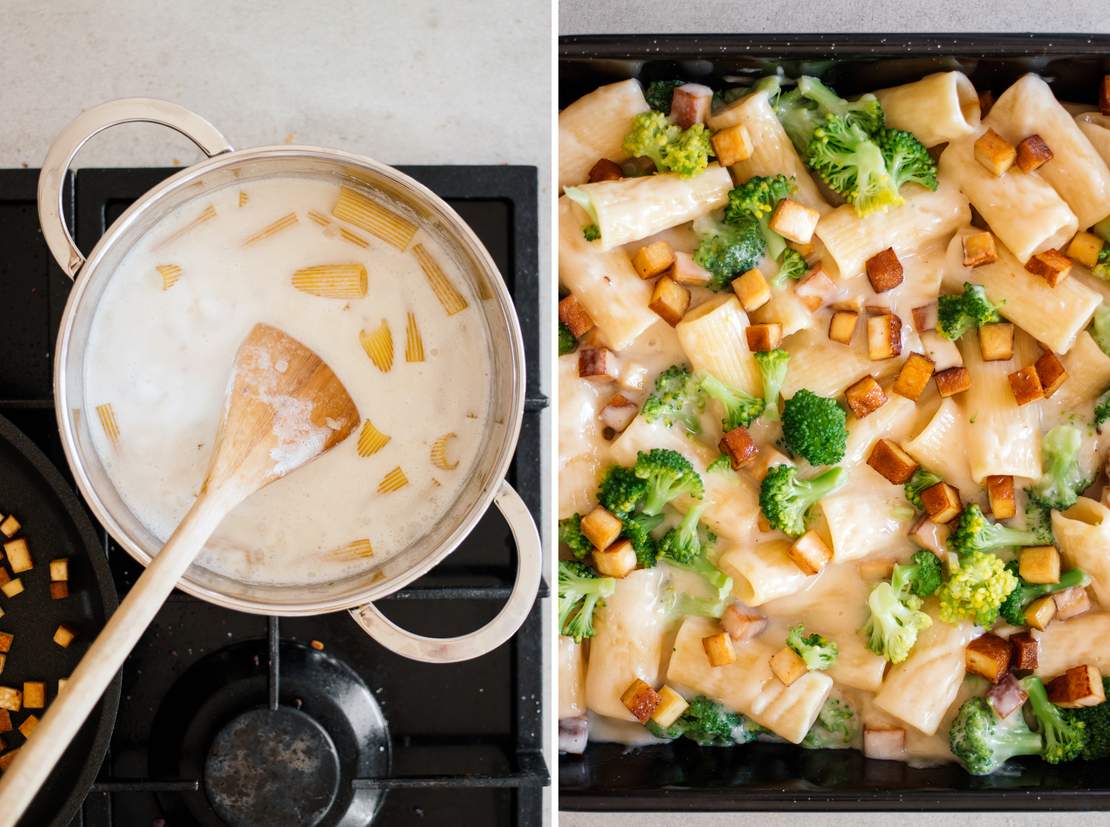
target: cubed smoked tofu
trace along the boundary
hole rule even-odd
[[[774,675],[785,685],[789,686],[805,674],[808,670],[804,661],[795,651],[788,646],[784,646],[770,658],[770,667]]]
[[[1104,241],[1098,236],[1090,232],[1080,231],[1073,237],[1066,251],[1068,257],[1090,268],[1094,267],[1098,262],[1099,255],[1104,245]]]
[[[691,254],[681,251],[674,251],[674,262],[666,274],[677,283],[688,286],[706,287],[712,276],[709,271],[703,268],[695,262]]]
[[[33,564],[27,543],[23,537],[4,544],[4,550],[9,562],[12,572],[18,574],[31,569]]]
[[[579,377],[592,382],[601,383],[615,381],[620,375],[619,361],[615,353],[604,347],[584,348],[579,349],[578,370]]]
[[[1049,681],[1046,686],[1048,695],[1051,702],[1063,708],[1075,708],[1097,706],[1105,701],[1104,685],[1098,668],[1094,665],[1086,664],[1070,668],[1063,674]]]
[[[29,709],[41,709],[45,707],[45,683],[37,681],[24,681],[23,686],[22,697],[23,707]]]
[[[762,482],[771,467],[778,465],[793,465],[792,461],[782,453],[774,448],[766,445],[758,454],[756,459],[748,470],[757,481]]]
[[[908,533],[909,539],[916,545],[921,548],[932,552],[943,559],[946,554],[946,543],[951,530],[949,525],[934,523],[928,515],[924,514],[919,517],[911,527]]]
[[[927,331],[920,336],[925,355],[934,363],[934,371],[942,371],[950,368],[963,366],[963,358],[955,342],[945,338],[935,331]]]
[[[11,581],[11,576],[5,568],[0,567],[0,586],[4,585]]]
[[[0,733],[10,732],[13,728],[12,726],[10,712],[6,709],[0,709]]]
[[[655,722],[659,727],[668,728],[685,712],[689,705],[681,695],[668,686],[663,686],[659,691],[660,702],[656,706],[651,716],[651,720]]]
[[[769,227],[787,240],[803,244],[811,243],[815,229],[820,218],[820,213],[790,198],[783,198],[776,206],[769,221]]]
[[[732,287],[746,312],[752,312],[767,303],[772,295],[770,286],[760,269],[752,268],[741,275],[732,282]]]
[[[850,345],[856,329],[859,317],[859,312],[844,310],[838,310],[832,314],[829,325],[828,334],[829,339],[845,345]]]
[[[641,724],[646,723],[650,718],[661,701],[660,695],[649,685],[641,679],[635,679],[621,696],[621,702]]]
[[[13,537],[18,532],[21,527],[21,525],[14,515],[8,515],[0,524],[0,533],[9,538]]]
[[[711,139],[714,151],[720,165],[726,167],[750,158],[754,147],[749,133],[745,125],[738,124],[715,132]]]
[[[19,578],[14,578],[0,586],[0,590],[7,598],[12,598],[20,594],[24,591],[24,586],[22,580]]]
[[[657,280],[653,288],[648,307],[673,327],[681,321],[690,304],[691,296],[689,289],[679,284],[669,277],[664,276]]]
[[[76,632],[70,627],[65,624],[60,624],[55,631],[53,638],[54,643],[63,648],[68,648],[76,636]]]
[[[68,558],[58,558],[50,561],[49,566],[50,581],[65,581],[69,579],[68,564]]]
[[[989,475],[985,480],[991,513],[995,520],[1003,520],[1013,518],[1016,513],[1016,506],[1013,477],[1009,475]]]
[[[9,687],[0,687],[0,709],[4,709],[13,712],[19,712],[22,708],[22,691]]]
[[[776,349],[781,342],[783,331],[780,323],[765,323],[763,324],[753,324],[748,326],[745,331],[749,349],[753,352],[764,352]]]
[[[1071,260],[1065,255],[1057,250],[1049,249],[1034,255],[1025,265],[1025,269],[1030,272],[1042,277],[1053,288],[1069,275],[1072,265]]]
[[[1002,361],[1012,358],[1014,345],[1014,325],[1004,322],[984,324],[978,328],[979,347],[983,361]]]
[[[809,530],[805,534],[793,541],[787,552],[789,557],[800,570],[807,575],[813,575],[819,573],[832,558],[832,553],[817,532]]]
[[[1005,174],[1013,164],[1016,159],[1016,148],[992,129],[988,128],[986,132],[975,141],[974,148],[974,156],[979,163],[996,177]]]
[[[1054,157],[1051,149],[1039,134],[1033,134],[1020,141],[1016,149],[1016,163],[1021,170],[1027,173],[1037,169]]]
[[[581,518],[580,527],[583,534],[593,545],[597,549],[606,549],[617,540],[622,528],[621,520],[601,506],[597,506],[590,512]]]
[[[874,557],[862,559],[857,568],[860,578],[867,581],[885,580],[891,576],[896,561],[892,558]]]
[[[920,333],[935,330],[938,317],[938,306],[936,301],[928,304],[916,307],[912,309],[912,314],[914,329]]]
[[[734,641],[743,641],[753,639],[764,631],[768,623],[768,618],[756,610],[739,603],[734,603],[726,609],[721,618],[721,624],[724,629]]]
[[[920,497],[924,509],[933,523],[946,524],[956,517],[962,509],[959,493],[955,487],[944,482],[940,482],[922,491]]]
[[[618,393],[613,396],[599,412],[599,420],[606,426],[617,432],[623,432],[639,412],[639,405],[622,394]]]
[[[896,443],[888,439],[881,438],[874,443],[866,463],[892,484],[903,485],[909,481],[919,466],[917,462]]]
[[[1110,115],[1110,75],[1104,75],[1099,86],[1099,110],[1102,115]]]
[[[1025,581],[1035,584],[1051,584],[1058,583],[1060,579],[1060,554],[1054,546],[1042,546],[1028,547],[1021,549],[1019,556],[1019,574]]]
[[[1011,648],[1008,641],[996,635],[987,633],[971,641],[965,649],[965,671],[984,677],[992,683],[998,683],[1007,672],[1011,658]]]
[[[1052,596],[1045,596],[1035,600],[1026,607],[1024,614],[1025,624],[1034,629],[1045,630],[1055,617],[1056,607]]]
[[[593,556],[595,566],[601,575],[620,579],[625,577],[636,568],[637,562],[635,551],[630,541],[622,538],[604,550],[595,549]]]
[[[735,652],[731,638],[727,632],[721,632],[703,638],[702,644],[710,663],[714,668],[732,663],[735,659]]]
[[[50,595],[52,599],[57,600],[67,598],[69,595],[69,586],[67,581],[54,581],[49,584]]]
[[[880,303],[869,303],[864,306],[868,316],[883,315],[891,312],[891,308],[888,304]]]
[[[866,274],[875,293],[882,293],[890,290],[901,284],[903,279],[903,267],[892,247],[888,247],[865,261]]]
[[[585,309],[574,295],[570,294],[560,301],[558,307],[558,313],[559,321],[565,325],[576,338],[581,337],[594,327],[594,322]]]
[[[749,431],[743,427],[737,427],[726,432],[720,441],[718,447],[721,452],[729,457],[730,465],[733,470],[738,470],[753,461],[757,455],[759,450]]]
[[[1061,360],[1052,351],[1045,351],[1037,360],[1034,365],[1045,398],[1050,398],[1068,378],[1067,370]]]
[[[1011,673],[1006,673],[997,684],[988,691],[985,696],[998,718],[1006,718],[1023,706],[1028,696],[1016,679]]]
[[[9,652],[15,637],[12,633],[4,632],[0,632],[0,652],[5,653]]]
[[[621,166],[617,163],[608,159],[602,158],[597,161],[590,170],[588,178],[588,183],[595,183],[613,180],[618,180],[623,177],[623,172]]]
[[[675,123],[684,130],[697,123],[703,123],[707,120],[710,113],[713,95],[713,90],[707,86],[695,83],[686,83],[674,89],[671,101],[670,116]]]
[[[1075,586],[1052,594],[1057,610],[1056,615],[1057,619],[1063,621],[1086,613],[1091,607],[1090,599],[1086,588]]]
[[[854,312],[858,314],[863,310],[864,303],[862,297],[857,295],[841,298],[832,303],[831,306],[835,311],[845,311]]]
[[[787,240],[787,246],[799,253],[804,258],[808,260],[814,253],[816,249],[815,245],[812,241],[808,243],[802,243]]]
[[[654,278],[670,268],[674,261],[674,252],[671,246],[665,241],[657,241],[642,247],[633,255],[631,260],[634,268],[641,278],[646,279]]]
[[[934,373],[934,381],[940,397],[950,397],[966,391],[970,386],[970,374],[966,367],[953,367]]]
[[[924,391],[933,375],[934,371],[934,365],[931,359],[919,353],[911,353],[903,364],[891,390],[908,399],[916,401]]]
[[[882,360],[899,356],[902,350],[901,319],[895,314],[885,314],[867,318],[867,327],[868,353],[870,360]]]
[[[847,388],[845,394],[847,403],[853,414],[858,418],[862,419],[882,406],[887,401],[887,397],[879,383],[869,374]]]
[[[1037,400],[1044,399],[1044,394],[1035,365],[1030,365],[1008,375],[1008,380],[1016,403],[1021,406]]]
[[[796,285],[794,289],[795,294],[810,311],[815,311],[828,302],[838,289],[835,283],[824,269],[822,263],[818,262]]]
[[[901,761],[906,759],[906,733],[904,729],[893,727],[877,727],[865,726],[863,734],[863,750],[865,757],[872,759]]]
[[[988,231],[982,231],[970,235],[964,236],[962,240],[963,252],[963,266],[973,268],[996,261],[998,257],[993,235]]]
[[[40,719],[35,714],[29,714],[19,726],[19,730],[25,739],[30,737],[32,733],[38,724]]]

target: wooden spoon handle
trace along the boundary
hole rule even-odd
[[[0,779],[0,825],[7,827],[16,823],[94,707],[111,681],[174,587],[229,509],[222,497],[202,494],[160,552],[135,583],[96,639],[91,645],[55,700],[50,706],[32,736],[18,751],[16,759]]]

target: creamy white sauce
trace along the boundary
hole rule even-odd
[[[488,333],[468,283],[431,234],[422,230],[413,238],[431,253],[470,307],[448,317],[415,258],[356,227],[347,227],[370,242],[365,249],[342,238],[338,220],[323,227],[308,218],[309,209],[330,217],[339,187],[332,181],[290,176],[233,186],[188,202],[163,219],[125,256],[102,297],[90,334],[84,369],[89,410],[110,402],[121,432],[115,445],[91,415],[94,444],[111,480],[130,509],[157,537],[167,538],[193,502],[207,470],[235,354],[251,327],[262,321],[283,330],[319,354],[347,388],[361,415],[391,440],[369,458],[357,455],[358,430],[327,454],[250,497],[222,522],[199,560],[201,566],[230,577],[255,583],[294,585],[332,581],[366,569],[403,550],[431,529],[455,500],[474,465],[488,416],[491,363]],[[292,272],[305,266],[361,262],[368,272],[368,295],[352,299],[324,298],[300,292],[291,285]],[[389,373],[378,370],[360,344],[359,332],[375,330],[385,319],[393,338],[394,361]],[[425,353],[424,362],[405,361],[406,319],[410,311],[417,319]],[[434,467],[430,454],[433,442],[450,431],[458,436],[447,444],[454,471]],[[272,236],[244,247],[244,240],[291,211],[300,221]],[[344,559],[328,553],[362,538],[371,541],[373,558]],[[399,465],[409,484],[391,493],[377,493],[380,480]],[[167,242],[163,241],[212,204],[218,216]],[[179,280],[166,290],[155,266],[174,263],[183,269]],[[247,193],[248,204],[239,207],[239,192]]]

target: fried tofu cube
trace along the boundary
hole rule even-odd
[[[988,128],[986,132],[977,139],[974,144],[974,156],[981,165],[995,176],[998,177],[1006,173],[1016,160],[1016,148],[992,129]]]
[[[590,170],[588,177],[588,183],[595,183],[613,180],[620,180],[623,176],[623,170],[619,164],[609,159],[602,158],[597,161]]]
[[[18,747],[8,752],[0,757],[0,775],[9,768],[16,758],[19,752]]]
[[[24,681],[22,695],[23,703],[23,707],[29,709],[41,709],[45,707],[45,683],[37,681]]]
[[[642,680],[637,678],[630,684],[621,697],[621,702],[641,724],[646,723],[650,718],[661,701],[661,697],[652,687]]]
[[[65,581],[69,579],[68,564],[68,558],[57,558],[49,562],[49,573],[51,581]]]
[[[867,459],[867,464],[890,482],[897,485],[902,485],[909,481],[919,466],[917,462],[896,443],[888,439],[881,438],[875,442]]]
[[[745,331],[749,350],[753,352],[766,352],[776,349],[781,342],[783,333],[782,325],[778,323],[750,324]]]
[[[681,251],[674,251],[674,262],[666,274],[673,280],[681,285],[705,287],[713,276],[710,272],[696,263],[691,254]]]
[[[1096,266],[1099,255],[1104,245],[1103,239],[1092,233],[1080,230],[1073,238],[1069,244],[1066,252],[1068,257],[1089,268]]]
[[[831,551],[817,532],[810,530],[792,542],[787,552],[788,556],[801,571],[807,575],[814,575],[822,571],[832,557]]]
[[[560,322],[566,326],[575,337],[579,338],[594,327],[594,322],[575,295],[571,294],[561,300],[558,305],[558,317]]]
[[[794,289],[795,294],[812,313],[828,302],[838,289],[835,283],[824,269],[822,263],[818,262],[803,278],[799,280]]]
[[[15,636],[11,633],[5,632],[0,632],[0,653],[6,653],[10,651]]]
[[[738,124],[715,132],[712,136],[711,140],[715,154],[720,165],[726,167],[750,158],[754,147],[750,134],[744,124]]]
[[[14,578],[0,586],[0,590],[7,598],[13,598],[24,591],[24,586],[20,578]]]
[[[1075,708],[1097,706],[1105,701],[1104,685],[1098,668],[1093,665],[1085,664],[1070,668],[1063,674],[1052,679],[1046,685],[1049,701],[1063,708]]]
[[[764,631],[768,623],[768,618],[756,610],[739,603],[734,603],[726,609],[721,618],[721,624],[724,629],[734,641],[741,641],[753,639]]]
[[[1049,584],[1058,583],[1060,579],[1060,554],[1053,545],[1022,548],[1019,555],[1019,573],[1023,580],[1034,584]]]
[[[578,370],[579,377],[595,383],[602,383],[614,381],[620,376],[619,361],[615,353],[604,347],[584,348],[579,349]]]
[[[1050,351],[1044,351],[1034,364],[1035,370],[1045,398],[1050,398],[1068,378],[1068,373],[1064,365],[1057,355]]]
[[[1025,269],[1033,274],[1041,276],[1051,287],[1055,287],[1069,275],[1072,265],[1071,260],[1058,250],[1050,249],[1036,254],[1025,263]]]
[[[20,530],[21,526],[20,522],[16,519],[14,515],[8,515],[0,524],[0,533],[3,533],[5,537],[11,538]]]
[[[685,712],[689,705],[684,698],[669,686],[663,686],[659,691],[660,700],[651,716],[651,720],[664,729],[671,726]]]
[[[767,303],[772,295],[770,286],[760,269],[752,268],[741,275],[732,282],[732,287],[746,312],[752,312]]]
[[[1009,642],[1012,650],[1011,665],[1017,672],[1032,672],[1038,667],[1039,657],[1039,641],[1030,632],[1026,631],[1010,635]]]
[[[655,283],[648,306],[652,310],[673,327],[681,321],[691,303],[691,295],[689,289],[679,284],[667,276],[663,276]]]
[[[931,359],[919,353],[911,353],[903,364],[892,388],[894,392],[915,402],[924,391],[933,375],[934,371],[934,365]]]
[[[793,465],[790,459],[781,452],[770,446],[766,446],[759,452],[755,461],[748,470],[757,481],[762,482],[771,467],[782,464]]]
[[[1055,617],[1056,611],[1055,603],[1051,595],[1036,599],[1026,607],[1024,614],[1025,623],[1031,628],[1044,631]]]
[[[4,550],[9,562],[12,572],[18,574],[31,569],[33,564],[27,543],[24,537],[11,541],[4,544]]]
[[[618,393],[613,396],[599,412],[598,419],[607,427],[618,433],[623,432],[639,412],[640,406],[622,394]]]
[[[998,257],[993,235],[990,231],[982,231],[962,237],[963,255],[963,266],[973,268],[996,261]]]
[[[735,650],[733,646],[732,639],[727,632],[721,632],[703,638],[702,643],[708,659],[713,668],[729,664],[735,661]]]
[[[1006,718],[1022,707],[1028,698],[1028,694],[1023,689],[1012,673],[1006,673],[995,686],[990,689],[985,696],[998,718]]]
[[[1052,594],[1057,609],[1056,616],[1061,621],[1069,619],[1083,614],[1090,610],[1091,606],[1089,595],[1085,587],[1075,586]]]
[[[713,95],[713,91],[710,87],[696,83],[687,83],[675,88],[672,95],[670,113],[672,120],[683,129],[687,129],[697,123],[704,123],[709,117]]]
[[[951,532],[949,525],[934,523],[927,514],[922,514],[915,522],[908,531],[908,538],[919,548],[930,551],[943,559],[947,553],[946,545],[948,537]]]
[[[906,733],[904,729],[895,727],[879,727],[865,726],[863,734],[863,752],[866,757],[871,759],[901,761],[906,759]]]
[[[845,393],[847,403],[852,412],[857,418],[862,419],[882,406],[887,401],[887,397],[882,388],[873,376],[867,375],[846,389]]]
[[[1021,140],[1016,148],[1016,162],[1019,168],[1026,173],[1034,171],[1049,161],[1054,157],[1053,152],[1040,135],[1035,133]]]
[[[0,709],[4,709],[13,712],[19,712],[22,708],[22,691],[9,687],[0,687]]]
[[[1003,520],[1013,518],[1016,513],[1016,505],[1013,476],[1007,475],[990,475],[985,479],[991,513],[995,520]]]
[[[1011,658],[1011,648],[1008,641],[996,635],[987,633],[971,641],[965,649],[965,671],[984,677],[993,684],[998,683],[1007,672]]]
[[[938,305],[935,301],[931,303],[913,308],[912,313],[914,329],[920,333],[935,330],[938,318]]]
[[[68,648],[75,638],[77,634],[72,628],[65,624],[61,624],[56,628],[52,641],[62,648]]]
[[[888,247],[866,260],[865,265],[866,273],[873,290],[877,293],[882,293],[890,290],[901,284],[903,279],[903,267],[892,247]]]
[[[970,375],[966,367],[953,367],[934,373],[934,382],[941,397],[950,397],[966,391],[970,386]]]
[[[799,253],[803,258],[808,259],[814,254],[816,247],[812,241],[808,243],[802,243],[788,240],[787,246]]]
[[[38,724],[40,719],[35,714],[31,714],[19,725],[19,731],[25,738],[29,738]]]
[[[581,518],[580,527],[583,534],[593,545],[597,549],[603,549],[607,548],[616,541],[622,528],[622,521],[599,504],[590,512]]]
[[[899,356],[902,349],[901,320],[896,314],[885,314],[871,317],[867,319],[867,329],[868,355],[871,360],[882,360]]]
[[[1030,365],[1008,375],[1008,380],[1016,403],[1020,406],[1045,398],[1035,365]]]
[[[934,371],[942,371],[950,368],[963,366],[963,360],[962,355],[955,343],[934,331],[927,331],[920,336],[925,355],[934,363]]]
[[[1104,75],[1099,87],[1099,110],[1102,115],[1110,115],[1110,75]]]
[[[52,581],[49,585],[50,597],[55,600],[67,598],[69,595],[69,586],[67,581]]]
[[[593,553],[594,564],[600,574],[604,576],[622,579],[636,568],[637,562],[635,551],[630,541],[622,538],[604,550],[596,549]]]
[[[922,491],[920,497],[924,509],[933,523],[944,524],[948,523],[958,515],[962,509],[959,493],[955,487],[944,482],[940,482]]]
[[[644,279],[649,279],[658,276],[671,267],[674,261],[674,252],[670,244],[665,241],[657,241],[642,247],[633,255],[631,260],[634,268],[639,276]]]
[[[978,336],[981,355],[984,361],[1002,361],[1012,358],[1015,328],[1013,324],[1004,322],[984,324],[978,328]]]
[[[10,712],[6,709],[0,709],[0,733],[10,732],[13,728],[12,726]]]
[[[784,646],[770,658],[770,667],[774,675],[785,685],[790,685],[807,673],[808,669],[803,659],[792,649],[788,646]]]
[[[769,221],[769,227],[788,241],[803,244],[809,244],[812,240],[815,229],[820,218],[820,213],[791,198],[783,198],[776,206]]]
[[[733,470],[738,470],[754,460],[759,450],[749,431],[743,427],[737,427],[726,432],[720,441],[718,447],[721,452],[729,457],[730,465]]]
[[[855,332],[859,317],[859,312],[845,310],[838,310],[831,315],[828,331],[828,339],[846,345],[850,344]]]

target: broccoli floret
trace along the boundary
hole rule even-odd
[[[978,626],[989,628],[997,621],[1001,605],[1018,584],[1017,578],[1005,566],[1002,560],[994,554],[981,551],[975,551],[961,556],[950,564],[949,578],[937,592],[940,604],[940,617],[945,623],[955,624],[965,619],[973,621]]]
[[[1011,757],[1040,754],[1043,747],[1042,737],[1029,728],[1021,712],[1015,712],[1003,719],[998,718],[988,702],[983,697],[973,697],[962,705],[949,730],[949,744],[952,752],[961,762],[969,772],[975,775],[987,775],[998,769]]]
[[[802,658],[809,670],[826,670],[834,664],[838,656],[838,645],[834,642],[817,633],[806,635],[804,625],[796,625],[789,630],[786,640],[786,645]]]
[[[664,114],[669,114],[671,107],[674,90],[686,82],[681,80],[659,80],[650,82],[644,92],[644,97],[651,109]]]
[[[731,462],[728,455],[722,453],[706,467],[707,472],[727,472],[731,471]]]
[[[726,411],[721,423],[724,431],[728,431],[738,427],[747,427],[764,411],[764,400],[750,395],[723,382],[711,375],[706,375],[699,386],[706,395],[720,403]]]
[[[1095,311],[1089,330],[1090,335],[1094,338],[1096,342],[1105,355],[1110,356],[1110,306],[1103,302]]]
[[[765,352],[757,352],[753,354],[761,373],[764,405],[763,412],[768,420],[776,421],[780,418],[778,404],[782,386],[786,378],[791,354],[781,348]]]
[[[937,330],[944,337],[954,341],[958,339],[967,331],[985,324],[998,322],[1000,318],[996,307],[987,298],[984,288],[980,285],[965,281],[963,292],[959,294],[942,295],[938,299],[938,309]]]
[[[558,577],[559,621],[560,633],[579,642],[594,635],[593,617],[595,609],[604,604],[604,600],[615,592],[616,580],[610,577],[600,577],[590,568],[583,563],[571,561],[560,561]]]
[[[644,503],[641,510],[648,515],[659,515],[669,502],[682,495],[688,495],[700,500],[705,492],[702,480],[687,459],[676,451],[656,448],[646,452],[639,452],[633,470],[636,476],[647,482],[647,490]]]
[[[854,745],[859,732],[860,726],[855,709],[841,698],[829,697],[823,705],[815,721],[801,743],[802,748],[813,749],[834,749],[849,748]]]
[[[924,510],[920,497],[921,492],[942,481],[941,477],[934,473],[919,467],[908,482],[904,486],[904,493],[907,500],[919,511]]]
[[[677,590],[672,584],[668,584],[659,602],[668,618],[678,618],[688,616],[698,616],[713,619],[720,619],[728,605],[732,602],[730,598],[715,597],[711,598],[696,597],[685,592]]]
[[[1087,481],[1083,476],[1079,464],[1079,453],[1082,442],[1082,436],[1078,428],[1068,425],[1056,425],[1042,439],[1042,476],[1027,491],[1032,500],[1043,507],[1064,511],[1076,502],[1080,493],[1087,487]]]
[[[670,428],[677,423],[690,433],[697,434],[701,429],[699,417],[705,406],[705,401],[698,381],[693,375],[688,366],[675,364],[657,375],[653,391],[645,401],[641,409],[641,415],[650,423],[661,421]]]
[[[1110,387],[1096,399],[1094,410],[1094,424],[1097,430],[1101,432],[1101,428],[1104,422],[1110,418]]]
[[[587,225],[582,228],[584,239],[591,242],[600,239],[601,235],[598,225],[595,223]]]
[[[558,330],[558,347],[560,356],[574,352],[577,348],[577,341],[570,329],[564,324],[560,322]]]
[[[939,558],[932,551],[920,550],[912,555],[909,563],[895,565],[890,583],[898,594],[910,593],[919,597],[927,597],[935,593],[943,581],[943,572]]]
[[[1088,575],[1080,569],[1072,569],[1062,573],[1058,582],[1046,584],[1030,584],[1020,578],[1018,561],[1014,560],[1006,564],[1006,568],[1018,581],[1017,587],[1012,590],[1000,606],[999,613],[1003,620],[1015,626],[1025,626],[1024,609],[1037,598],[1076,586],[1085,587],[1090,581]]]
[[[843,470],[837,466],[809,479],[798,479],[796,467],[790,465],[780,464],[772,467],[762,481],[760,492],[760,508],[772,527],[792,537],[799,537],[805,533],[807,516],[810,509],[816,502],[839,487],[843,480]]]
[[[1026,504],[1024,510],[1024,530],[1031,532],[1037,540],[1037,545],[1055,545],[1055,539],[1051,519],[1051,510],[1029,500]]]
[[[1099,252],[1095,266],[1091,270],[1092,274],[1104,280],[1110,280],[1110,245],[1104,244]]]
[[[568,547],[575,558],[581,560],[593,552],[593,546],[581,531],[581,514],[575,513],[570,517],[560,520],[558,525],[559,531],[559,541]]]
[[[623,518],[632,514],[647,494],[648,485],[629,468],[617,465],[610,468],[602,479],[597,495],[598,500],[604,508],[617,517]]]
[[[785,247],[779,257],[779,268],[771,283],[777,289],[783,288],[789,280],[799,280],[807,271],[809,266],[802,254],[790,247]]]
[[[903,184],[913,182],[934,191],[938,187],[936,163],[929,155],[925,147],[908,131],[890,128],[883,128],[874,133],[874,139],[880,149],[895,187],[900,189]]]
[[[900,663],[906,659],[916,642],[919,631],[932,625],[932,618],[920,610],[921,599],[911,594],[896,590],[889,582],[876,583],[868,598],[869,617],[862,631],[869,649],[892,663]]]
[[[1030,676],[1021,680],[1020,684],[1027,694],[1043,741],[1042,760],[1052,764],[1070,761],[1078,757],[1084,748],[1086,740],[1086,725],[1084,721],[1066,718],[1058,707],[1050,701],[1042,681],[1037,676]]]
[[[813,137],[815,130],[826,116],[831,114],[845,117],[849,122],[857,124],[867,133],[873,133],[883,126],[884,118],[881,106],[875,96],[868,93],[852,103],[836,95],[834,91],[815,78],[807,76],[800,77],[794,89],[783,91],[781,77],[771,76],[762,79],[755,85],[755,91],[767,91],[771,105],[791,140],[800,154],[804,155]]]
[[[864,129],[841,116],[829,115],[817,128],[806,152],[806,163],[818,174],[828,187],[852,204],[857,214],[862,216],[904,203],[888,170],[882,152]]]
[[[846,448],[847,431],[845,410],[833,399],[820,396],[806,389],[802,389],[785,401],[782,416],[783,435],[787,449],[793,454],[802,456],[813,465],[829,465],[837,463],[843,458]]]
[[[866,133],[873,134],[883,128],[885,119],[881,104],[873,94],[866,94],[853,101],[849,101],[839,96],[829,87],[813,76],[803,76],[798,79],[797,90],[800,96],[815,103],[822,115],[832,114],[843,117],[852,123],[859,125]]]
[[[947,542],[948,549],[963,557],[973,553],[1008,547],[1034,546],[1042,544],[1044,535],[1040,529],[1017,529],[989,521],[977,504],[969,504],[963,509]]]
[[[623,148],[630,156],[642,156],[650,158],[660,172],[672,172],[684,177],[692,177],[704,171],[712,154],[710,134],[702,123],[696,123],[684,130],[669,121],[666,115],[655,110],[635,115],[631,129],[624,138]]]
[[[1110,703],[1104,702],[1095,706],[1060,710],[1069,722],[1083,722],[1086,736],[1081,755],[1085,760],[1092,761],[1110,757]],[[1110,697],[1110,678],[1103,678],[1104,692]]]
[[[658,552],[658,545],[651,533],[663,520],[663,515],[655,515],[637,514],[622,518],[622,526],[621,535],[629,540],[634,548],[639,566],[643,568],[650,568],[654,566],[657,560]]]
[[[766,248],[766,243],[758,221],[752,218],[726,223],[715,220],[711,215],[698,218],[692,226],[701,238],[694,254],[694,262],[712,274],[707,287],[715,291],[727,290],[735,278],[758,264]]]
[[[700,502],[689,510],[678,525],[670,529],[663,537],[658,546],[660,557],[673,565],[699,574],[716,590],[718,598],[724,598],[731,594],[733,582],[731,578],[712,565],[705,557],[709,544],[704,542],[699,530],[699,522],[701,514],[706,506]]]
[[[670,739],[685,737],[702,746],[730,746],[751,742],[764,730],[741,714],[735,713],[705,696],[697,696],[690,700],[688,708],[671,727],[663,729],[650,720],[646,726],[655,736]]]
[[[757,176],[732,189],[728,196],[728,204],[725,209],[725,222],[737,226],[747,226],[753,219],[757,222],[764,239],[767,253],[772,259],[779,261],[788,247],[784,238],[769,227],[770,216],[779,202],[793,193],[797,186],[794,178],[780,174],[772,176]]]

